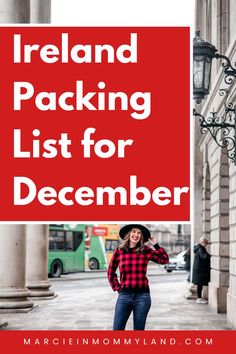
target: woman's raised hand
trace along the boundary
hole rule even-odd
[[[149,239],[150,243],[153,245],[155,245],[157,243],[154,237],[152,235]]]

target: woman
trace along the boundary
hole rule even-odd
[[[197,299],[196,303],[205,304],[209,302],[203,298],[202,299],[202,294],[203,286],[208,286],[208,284],[210,280],[210,255],[207,251],[206,248],[208,244],[208,240],[204,237],[201,237],[198,244],[194,246],[194,252],[195,254],[193,268],[192,282],[196,285],[197,285]]]
[[[156,263],[163,264],[168,263],[168,256],[164,249],[157,244],[151,236],[150,231],[142,225],[137,224],[125,225],[120,231],[119,234],[123,241],[119,247],[114,253],[108,269],[108,279],[113,290],[120,292],[116,304],[113,328],[115,330],[124,330],[129,317],[133,310],[133,314],[134,330],[144,330],[147,316],[150,309],[151,303],[150,293],[147,276],[146,278],[147,265],[150,260]],[[143,244],[149,240],[155,248],[153,249]],[[118,280],[116,272],[118,265],[120,272],[120,283]]]

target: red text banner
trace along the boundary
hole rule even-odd
[[[98,28],[64,27],[0,27],[0,64],[1,70],[0,93],[0,112],[1,116],[0,147],[1,178],[0,183],[0,221],[57,221],[61,220],[74,221],[101,220],[122,221],[132,220],[153,221],[189,221],[190,187],[189,68],[189,28],[125,27]]]
[[[2,352],[6,354],[10,353],[27,354],[27,353],[34,354],[38,353],[42,354],[63,353],[70,354],[79,353],[109,353],[114,350],[120,353],[131,353],[144,352],[148,354],[157,353],[170,354],[168,353],[179,354],[197,353],[221,354],[228,350],[230,353],[234,346],[235,338],[235,331],[147,331],[143,332],[139,331],[126,331],[124,332],[118,331],[25,331],[1,331],[0,336]]]

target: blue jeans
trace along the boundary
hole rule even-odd
[[[121,292],[118,297],[115,309],[115,313],[113,326],[113,330],[124,330],[127,322],[132,311],[133,311],[133,324],[134,330],[145,330],[146,319],[151,306],[151,298],[149,293],[123,293]]]

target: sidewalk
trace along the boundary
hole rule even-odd
[[[95,278],[95,273],[81,273],[64,277],[59,280],[52,280],[54,290],[58,296],[52,300],[45,300],[37,301],[37,306],[31,311],[27,313],[0,314],[1,322],[7,321],[9,325],[6,329],[29,330],[33,329],[42,330],[112,330],[113,315],[117,294],[112,291],[108,284],[104,273],[98,272]],[[151,330],[213,330],[230,329],[230,327],[226,322],[226,314],[217,314],[211,311],[208,305],[196,304],[194,300],[187,300],[184,296],[186,293],[186,274],[167,275],[164,273],[157,275],[151,274],[150,281],[152,300],[152,306],[148,318],[146,329]],[[132,329],[132,318],[130,318],[126,329]]]
[[[227,323],[225,314],[217,314],[212,311],[207,304],[196,304],[196,300],[187,300],[185,295],[188,294],[186,282],[180,282],[178,283],[162,284],[161,289],[157,290],[158,294],[156,297],[152,296],[152,309],[150,312],[147,329],[156,329],[165,330],[169,329],[180,330],[215,330],[232,329]]]

